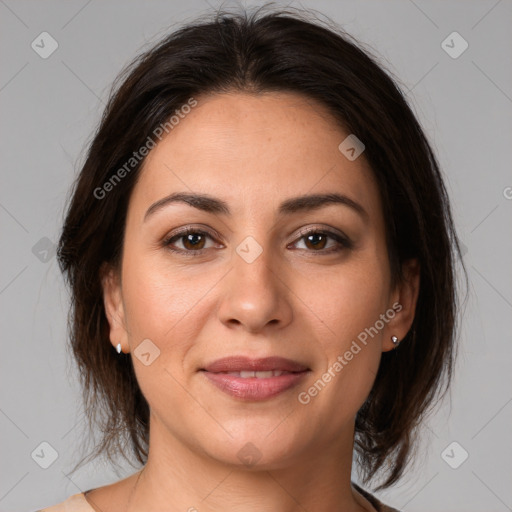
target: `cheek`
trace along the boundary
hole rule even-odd
[[[198,335],[199,323],[194,320],[204,307],[201,299],[208,288],[201,285],[197,280],[185,279],[179,268],[171,271],[154,258],[137,253],[132,248],[131,252],[126,251],[126,257],[123,263],[123,293],[126,324],[134,368],[138,383],[152,410],[161,412],[176,407],[183,407],[190,399],[180,383],[184,382],[183,361]],[[148,359],[144,360],[143,353],[149,353]]]
[[[176,331],[182,333],[183,329],[191,326],[190,318],[201,309],[201,300],[208,289],[208,276],[185,277],[182,269],[178,267],[172,269],[164,264],[165,260],[132,253],[123,263],[123,294],[125,301],[126,320],[132,339],[136,342],[136,337],[151,338],[162,345],[169,338],[178,340],[184,336],[175,336]]]
[[[330,328],[331,335],[327,338],[335,345],[337,339],[342,345],[349,341],[354,339],[364,330],[375,324],[379,317],[387,308],[388,284],[387,274],[378,261],[366,259],[344,267],[341,267],[321,280],[317,280],[315,288],[310,285],[314,281],[309,280],[304,284],[305,288],[301,295],[309,297],[306,302],[312,311],[317,314],[319,322]]]
[[[361,259],[360,261],[338,271],[320,282],[312,294],[311,281],[308,285],[311,311],[319,313],[307,315],[317,326],[313,331],[319,334],[318,347],[323,353],[323,362],[312,388],[305,390],[308,396],[304,396],[304,400],[313,399],[320,410],[332,410],[332,404],[343,402],[343,406],[337,407],[335,415],[340,415],[339,421],[343,422],[355,414],[369,394],[377,373],[382,351],[381,342],[382,330],[376,334],[372,329],[387,309],[388,275],[377,259]]]
[[[344,335],[333,342],[324,344],[325,356],[324,363],[315,373],[315,377],[305,386],[298,390],[297,399],[307,416],[317,418],[319,424],[323,425],[321,434],[328,440],[335,442],[339,435],[341,427],[352,422],[367,398],[373,386],[379,367],[381,355],[380,344],[374,340],[365,345],[357,340],[356,336]],[[353,332],[358,330],[355,326]]]

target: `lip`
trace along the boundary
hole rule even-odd
[[[244,378],[224,373],[213,373],[206,371],[202,371],[206,378],[214,385],[222,391],[233,397],[244,400],[257,401],[271,398],[296,386],[302,381],[309,372],[309,370],[299,372],[285,373],[281,375],[263,378],[252,377]]]
[[[210,382],[223,392],[233,397],[244,400],[257,401],[272,398],[299,384],[311,370],[299,362],[280,357],[270,357],[259,359],[253,359],[243,356],[235,356],[219,359],[200,370]],[[286,372],[282,374],[265,377],[243,377],[222,372],[261,371],[273,371],[271,370]]]
[[[201,369],[211,373],[228,372],[253,371],[262,371],[279,370],[289,372],[303,372],[309,370],[309,368],[298,362],[285,358],[276,356],[257,359],[253,359],[245,356],[232,356],[219,359],[209,364]]]

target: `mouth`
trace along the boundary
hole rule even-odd
[[[300,372],[289,372],[281,370],[257,371],[243,370],[245,371],[218,372],[210,372],[220,375],[222,374],[227,375],[231,375],[236,376],[242,378],[256,378],[261,379],[265,378],[276,377],[285,374],[298,373]]]
[[[235,356],[219,359],[199,370],[207,379],[214,386],[232,397],[243,400],[258,401],[274,397],[298,385],[311,370],[306,366],[296,361],[279,357],[270,357],[262,359],[253,359],[243,356]]]
[[[309,370],[309,368],[303,364],[293,360],[277,356],[255,359],[240,355],[221,358],[200,369],[212,373],[225,373],[258,372],[279,371],[291,373],[300,372]]]

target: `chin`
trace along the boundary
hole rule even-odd
[[[274,422],[270,428],[266,422],[262,428],[254,429],[241,429],[230,439],[227,433],[218,439],[214,441],[210,436],[209,440],[217,443],[213,446],[205,446],[204,450],[214,459],[229,466],[234,466],[239,469],[244,468],[251,471],[280,469],[289,466],[304,450],[307,444],[305,440],[301,442],[290,435],[290,428],[276,427],[280,422]],[[281,432],[276,431],[281,428]]]

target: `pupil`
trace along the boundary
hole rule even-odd
[[[187,243],[193,246],[196,246],[201,243],[201,240],[196,239],[199,238],[201,238],[202,235],[198,234],[188,234],[186,238]]]
[[[313,246],[316,247],[317,247],[322,244],[323,240],[321,240],[317,239],[323,237],[323,235],[317,233],[315,234],[308,235],[308,241],[312,242]],[[315,241],[314,242],[315,237],[319,237],[315,239],[317,240]]]

